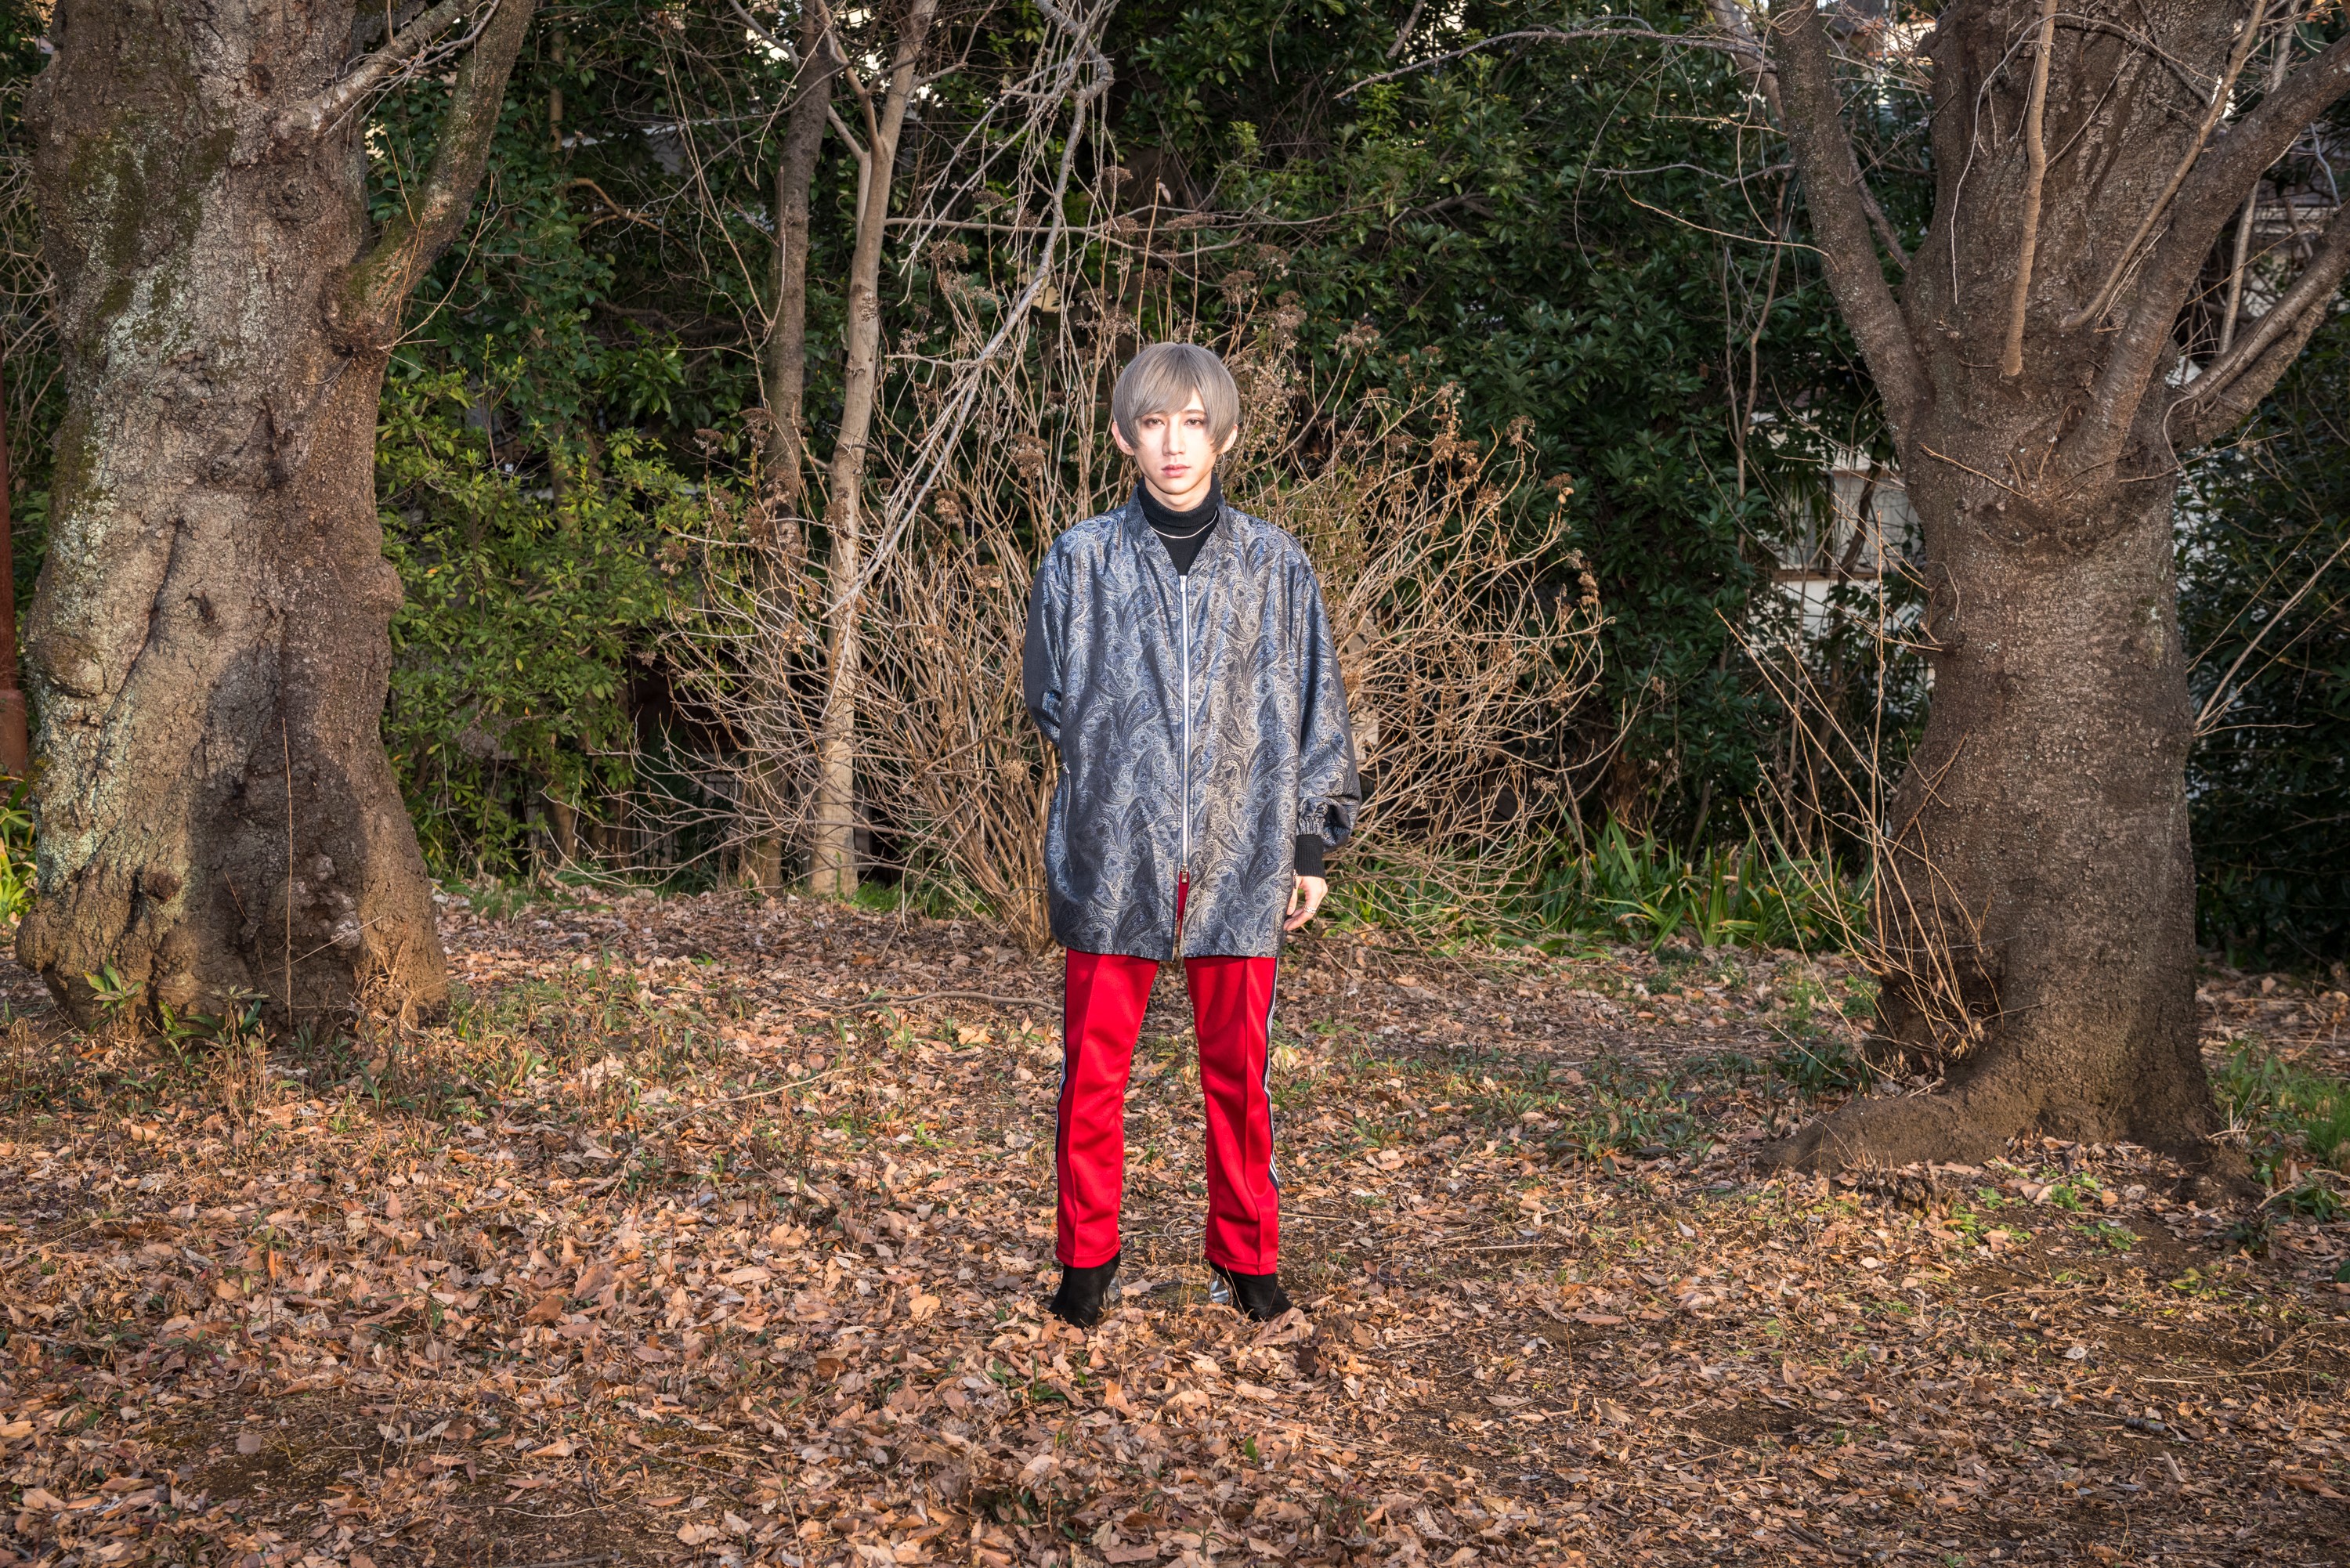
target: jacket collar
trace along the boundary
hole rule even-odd
[[[1151,546],[1151,555],[1171,577],[1174,574],[1164,547],[1159,544],[1140,504],[1139,482],[1116,514],[1120,521],[1120,531],[1128,547],[1139,550],[1147,545]],[[1216,529],[1204,543],[1200,555],[1193,562],[1192,576],[1198,576],[1203,566],[1224,559],[1238,548],[1234,536],[1237,519],[1243,515],[1227,498],[1220,510]]]

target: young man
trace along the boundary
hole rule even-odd
[[[1205,1107],[1209,1214],[1205,1247],[1220,1299],[1263,1321],[1290,1308],[1277,1278],[1278,1213],[1266,1073],[1275,964],[1284,932],[1303,927],[1326,895],[1321,857],[1350,832],[1360,792],[1337,659],[1315,572],[1289,534],[1226,505],[1213,471],[1237,437],[1238,391],[1218,357],[1192,345],[1154,344],[1126,368],[1112,395],[1113,435],[1140,472],[1127,504],[1069,528],[1055,541],[1034,581],[1024,660],[1024,703],[1062,764],[1046,831],[1047,903],[1054,936],[1065,948],[1065,1066],[1057,1118],[1058,1259],[1065,1269],[1052,1310],[1079,1327],[1097,1322],[1119,1262],[1126,1084],[1141,1019],[1160,961],[1181,955],[1192,1000]]]

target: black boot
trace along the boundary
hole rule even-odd
[[[1102,1264],[1086,1268],[1065,1267],[1058,1288],[1049,1303],[1049,1311],[1078,1328],[1089,1328],[1097,1324],[1111,1294],[1122,1251]]]
[[[1270,1272],[1259,1275],[1242,1274],[1211,1262],[1216,1283],[1211,1287],[1211,1300],[1232,1306],[1255,1322],[1273,1321],[1291,1310],[1293,1303],[1279,1283],[1277,1273]]]

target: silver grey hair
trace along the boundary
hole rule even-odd
[[[1208,417],[1212,445],[1220,450],[1239,423],[1239,393],[1231,373],[1214,351],[1191,344],[1163,342],[1146,346],[1126,367],[1116,384],[1112,398],[1112,416],[1117,430],[1129,444],[1138,441],[1137,421],[1147,414],[1180,412],[1196,392]]]

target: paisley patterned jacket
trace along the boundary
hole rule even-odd
[[[1075,950],[1168,960],[1180,956],[1278,956],[1298,836],[1317,835],[1334,846],[1350,834],[1361,793],[1343,684],[1317,578],[1299,545],[1285,531],[1227,505],[1188,576],[1180,577],[1135,500],[1069,528],[1053,543],[1032,587],[1023,670],[1024,704],[1061,762],[1045,842],[1048,909],[1055,940]],[[1188,877],[1180,933],[1175,912],[1179,871]]]

